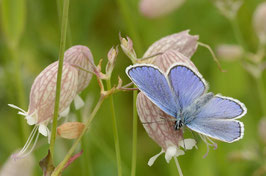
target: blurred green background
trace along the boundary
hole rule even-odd
[[[16,105],[21,104],[27,109],[29,94],[34,78],[48,65],[58,59],[60,35],[60,22],[62,1],[47,0],[43,1],[29,0],[0,0],[1,10],[0,37],[0,149],[0,167],[4,164],[12,152],[24,145],[25,141],[20,122],[21,117],[17,115],[17,111],[7,106],[8,102]],[[167,35],[189,29],[193,35],[199,35],[199,41],[209,44],[213,48],[223,43],[236,44],[237,42],[230,23],[219,11],[211,0],[188,0],[180,8],[165,16],[154,19],[149,19],[141,15],[138,9],[139,1],[133,0],[124,1],[128,8],[129,20],[123,15],[119,1],[109,0],[70,0],[68,33],[67,38],[67,48],[79,44],[88,46],[92,52],[96,64],[103,57],[103,67],[107,61],[106,55],[111,47],[119,44],[118,32],[132,37],[133,41],[138,40],[134,45],[140,58],[151,43]],[[224,73],[219,71],[210,54],[205,48],[199,47],[192,60],[210,85],[210,91],[239,99],[249,109],[247,114],[242,120],[245,125],[245,135],[243,139],[232,144],[218,142],[218,149],[210,151],[208,156],[203,159],[207,147],[201,140],[198,145],[199,149],[194,149],[179,157],[179,161],[184,175],[197,176],[251,175],[265,163],[265,159],[249,160],[236,159],[232,160],[232,156],[244,150],[253,153],[258,153],[261,157],[265,146],[260,140],[258,134],[258,124],[263,115],[259,103],[259,97],[254,79],[243,68],[240,61],[229,62],[221,61],[223,68],[228,71]],[[63,175],[117,175],[115,153],[110,112],[109,101],[105,101],[85,137],[84,154],[64,171]],[[132,92],[123,92],[114,95],[115,106],[116,110],[124,175],[130,175],[132,143]],[[149,158],[159,152],[161,148],[149,138],[141,124],[138,123],[137,165],[136,175],[178,175],[176,167],[172,160],[168,165],[162,155],[151,168],[147,164]],[[257,5],[263,1],[257,0],[244,0],[243,5],[240,9],[237,18],[240,30],[249,51],[256,52],[258,41],[252,27],[252,15]],[[120,50],[113,76],[113,83],[117,83],[117,75],[121,77],[124,83],[129,82],[124,70],[131,62]],[[41,175],[41,170],[38,164],[40,160],[46,156],[48,148],[47,139],[42,136],[34,153],[35,159],[34,175]],[[96,102],[99,96],[99,90],[95,76],[88,87],[82,94],[83,99],[88,99],[92,107]],[[56,146],[56,163],[60,162],[73,142],[57,138]],[[23,89],[19,88],[21,82]],[[140,39],[135,39],[135,34]]]

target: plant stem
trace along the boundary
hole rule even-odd
[[[24,88],[22,80],[20,70],[21,72],[20,65],[21,67],[20,60],[17,55],[18,51],[18,50],[16,46],[10,48],[10,52],[14,61],[14,67],[15,73],[14,73],[16,88],[17,93],[18,101],[19,106],[23,109],[26,108],[25,99],[26,99],[25,96]],[[21,131],[23,143],[27,140],[27,137],[29,133],[29,129],[23,118],[19,118],[20,129]]]
[[[139,53],[143,54],[143,49],[142,44],[140,41],[140,39],[136,29],[136,25],[134,23],[134,19],[130,13],[130,9],[127,4],[128,1],[121,0],[117,0],[120,10],[129,31],[129,33],[133,40],[135,44],[136,52]],[[137,93],[138,92],[134,91],[133,96],[133,129],[132,148],[132,155],[131,172],[131,176],[135,176],[136,172],[136,168],[137,150],[137,120],[136,101]]]
[[[255,78],[258,90],[258,93],[261,107],[262,111],[264,117],[266,117],[266,101],[265,90],[263,81],[262,77],[262,73],[260,76],[261,77]]]
[[[114,102],[112,93],[110,96],[110,107],[112,115],[113,127],[113,131],[115,147],[116,154],[117,166],[118,176],[122,176],[122,170],[121,157],[120,150],[119,139],[117,125],[115,110]],[[111,88],[111,82],[109,78],[107,81],[107,89],[110,90]]]
[[[177,157],[174,157],[175,162],[179,175],[179,176],[183,176],[183,174],[180,166],[178,161]]]
[[[229,19],[230,22],[233,29],[234,34],[238,43],[242,46],[244,50],[247,49],[246,45],[243,38],[237,22],[237,19],[235,18],[231,19]]]
[[[91,168],[90,166],[91,162],[89,161],[90,159],[88,150],[87,139],[86,137],[85,137],[81,139],[81,147],[87,150],[83,150],[83,153],[81,158],[80,163],[82,170],[81,172],[83,176],[84,175],[88,176],[90,175],[89,170]],[[80,122],[83,122],[82,113],[80,111],[76,111],[77,120]]]
[[[132,148],[132,155],[131,172],[131,176],[135,176],[136,174],[136,167],[137,151],[137,129],[138,121],[136,105],[137,91],[133,91],[133,131]],[[136,87],[135,85],[134,87]]]
[[[95,116],[100,107],[102,103],[105,98],[106,97],[101,96],[98,102],[94,108],[87,121],[85,125],[84,129],[81,134],[74,143],[66,155],[62,162],[57,166],[52,174],[52,176],[58,176],[62,171],[62,170],[69,159],[75,150],[79,143],[82,137],[83,137]]]
[[[53,158],[54,152],[54,148],[56,136],[56,132],[57,122],[59,111],[59,104],[60,100],[61,84],[62,73],[63,67],[64,53],[66,41],[67,26],[68,18],[69,0],[64,0],[63,15],[62,19],[61,36],[60,44],[59,57],[58,71],[57,76],[56,93],[54,110],[53,123],[51,137],[50,146],[50,150],[52,158]]]
[[[254,78],[257,85],[258,93],[260,101],[262,112],[264,117],[265,115],[266,117],[266,99],[264,85],[262,77],[262,73],[258,78]],[[238,43],[240,45],[245,49],[247,49],[247,48],[243,39],[239,28],[237,23],[236,18],[230,20],[235,35]]]

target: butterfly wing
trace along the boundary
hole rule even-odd
[[[126,70],[126,73],[138,88],[156,105],[166,113],[174,117],[176,117],[177,111],[177,104],[175,101],[172,90],[170,89],[168,81],[164,74],[157,68],[151,65],[141,64],[137,64],[133,66],[129,66]]]
[[[190,119],[187,123],[185,122],[186,126],[192,130],[207,136],[223,141],[230,143],[242,138],[244,134],[244,127],[243,123],[236,120],[234,120],[240,118],[247,113],[246,107],[242,103],[237,100],[228,97],[224,97],[219,95],[214,96],[208,103],[203,106],[197,114],[192,120]]]
[[[203,78],[202,77],[197,71],[193,71],[192,69],[185,65],[178,65],[180,64],[172,66],[168,72],[168,76],[169,82],[171,86],[173,89],[176,99],[178,99],[179,104],[181,109],[185,109],[186,108],[190,105],[199,97],[205,93],[207,89],[207,85]]]
[[[240,118],[244,115],[245,115],[247,110],[244,104],[237,100],[232,98],[219,95],[215,95],[207,104],[205,104],[197,115],[197,118],[202,119],[202,118],[209,119],[221,119],[219,120],[225,119],[223,120],[231,119],[235,119]]]

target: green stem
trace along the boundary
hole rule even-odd
[[[183,176],[183,174],[180,166],[178,161],[177,157],[174,157],[175,162],[179,175],[179,176]]]
[[[137,91],[134,91],[133,94],[133,131],[132,148],[132,155],[131,172],[131,176],[135,176],[136,174],[136,168],[137,152],[137,129],[138,121],[136,105]],[[135,85],[134,87],[136,87]]]
[[[117,125],[115,110],[114,102],[112,93],[110,96],[110,107],[112,115],[113,127],[113,131],[115,147],[116,155],[117,164],[118,176],[122,176],[122,171],[121,156],[120,152],[119,139]],[[110,90],[111,88],[111,82],[109,78],[107,81],[107,89]]]
[[[50,150],[52,158],[53,158],[54,152],[54,148],[56,136],[57,118],[58,120],[59,108],[60,97],[61,87],[61,82],[63,66],[64,53],[66,41],[67,25],[68,19],[69,1],[70,0],[64,0],[63,15],[62,19],[61,38],[60,43],[59,60],[57,77],[56,92],[55,103],[54,110],[53,123],[51,137],[50,146]]]
[[[52,174],[52,176],[56,176],[60,175],[64,167],[74,152],[80,141],[86,132],[87,132],[88,128],[90,125],[96,114],[99,109],[105,98],[106,97],[100,97],[99,101],[98,102],[94,108],[87,121],[85,125],[84,129],[81,134],[76,140],[66,155],[62,162],[57,166]]]
[[[233,29],[234,34],[238,43],[244,48],[242,49],[247,49],[246,45],[242,36],[240,29],[238,25],[237,20],[236,18],[232,18],[234,19],[229,19],[232,27]]]
[[[134,46],[137,52],[140,53],[143,51],[142,47],[142,43],[140,42],[140,38],[138,34],[136,29],[136,25],[134,23],[135,18],[132,18],[132,14],[130,13],[131,9],[130,7],[129,9],[127,2],[129,1],[121,0],[117,0],[117,4],[119,5],[120,13],[121,13],[123,17],[129,32],[130,38],[131,36],[133,40],[135,45]]]
[[[91,164],[89,154],[87,142],[88,142],[86,137],[85,137],[81,139],[81,145],[82,149],[86,149],[82,151],[84,152],[83,153],[81,158],[80,163],[82,170],[82,175],[84,175],[89,176],[90,174],[90,172],[89,172],[91,168],[90,166]],[[79,122],[83,122],[83,120],[82,115],[80,111],[77,111],[76,113],[77,119]]]
[[[256,78],[256,82],[258,90],[259,98],[262,111],[264,117],[266,117],[266,101],[265,90],[263,81],[262,76],[262,75],[258,78]]]
[[[136,29],[136,25],[134,24],[134,20],[135,20],[130,12],[131,9],[128,7],[127,2],[128,1],[122,0],[117,0],[117,4],[118,4],[122,15],[129,31],[129,33],[133,40],[135,45],[134,44],[137,53],[143,53],[143,49],[141,41],[140,43],[140,38],[138,34]],[[131,172],[131,176],[135,176],[136,172],[136,168],[137,150],[137,120],[136,101],[137,93],[138,92],[134,91],[133,96],[133,130],[132,149],[132,155]]]
[[[12,47],[14,48],[10,48],[10,52],[14,61],[14,65],[15,75],[14,74],[15,79],[16,89],[18,100],[18,105],[23,109],[27,108],[26,107],[25,99],[26,101],[25,95],[24,88],[21,76],[22,75],[20,71],[21,71],[20,66],[21,66],[20,61],[17,54],[18,54],[18,50],[17,47]],[[19,118],[20,129],[21,131],[23,143],[26,141],[29,133],[29,128],[25,122],[26,121],[22,118]]]

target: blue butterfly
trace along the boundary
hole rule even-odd
[[[208,86],[200,73],[186,65],[182,64],[173,64],[165,75],[160,69],[155,66],[146,64],[137,64],[132,66],[127,67],[126,72],[129,77],[140,90],[156,105],[163,111],[171,116],[175,117],[175,129],[178,130],[184,126],[185,126],[192,130],[209,137],[230,143],[238,140],[242,138],[244,134],[244,124],[236,119],[240,118],[246,114],[247,110],[244,104],[237,100],[232,98],[219,95],[215,95],[212,93],[207,93]]]

